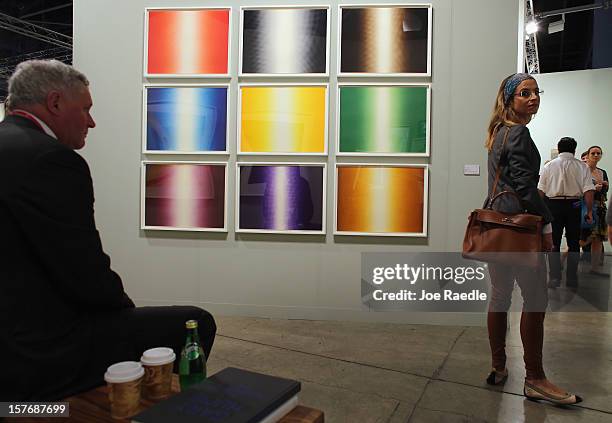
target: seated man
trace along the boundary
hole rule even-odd
[[[216,330],[214,319],[208,312],[196,307],[136,307],[124,290],[121,279],[111,268],[109,257],[104,253],[94,219],[94,199],[92,182],[87,162],[73,150],[82,149],[89,128],[96,127],[90,112],[92,104],[87,77],[70,66],[54,60],[22,62],[9,80],[8,113],[0,128],[0,364],[0,401],[41,400],[56,400],[104,383],[103,376],[107,366],[119,361],[139,359],[143,351],[151,347],[170,346],[179,355],[185,338],[184,322],[191,319],[198,320],[201,340],[207,357],[211,350]]]

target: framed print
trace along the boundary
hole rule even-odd
[[[329,6],[266,6],[262,7],[241,7],[240,42],[240,76],[328,76],[329,27]]]
[[[335,235],[401,236],[426,237],[427,231],[428,165],[387,164],[336,164],[335,223]]]
[[[213,8],[196,7],[192,8],[145,8],[144,67],[145,77],[229,77],[230,40],[231,8]]]
[[[238,162],[237,166],[236,217],[237,227],[236,232],[279,233],[314,234],[325,234],[325,224],[326,164],[306,163],[250,163]]]
[[[430,4],[418,5],[339,5],[339,49],[338,72],[339,76],[431,76],[431,36],[432,8]]]
[[[143,95],[143,152],[150,154],[168,153],[181,154],[228,154],[227,141],[229,118],[229,85],[212,85],[178,84],[173,85],[155,84],[145,84]]]
[[[327,155],[327,109],[328,105],[327,84],[244,84],[239,86],[238,127],[238,154],[295,155]]]
[[[206,231],[227,232],[226,208],[227,190],[227,164],[222,162],[173,162],[143,161],[142,166],[142,172],[141,229],[193,231]]]
[[[340,156],[344,155],[367,156],[429,156],[430,98],[430,84],[342,84],[338,85],[337,112],[336,154]]]

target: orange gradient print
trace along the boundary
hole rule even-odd
[[[354,166],[338,166],[337,195],[337,232],[377,233],[384,234],[425,234],[424,223],[425,168],[407,167],[363,166],[356,165]]]
[[[229,9],[208,9],[204,10],[149,10],[148,15],[148,27],[147,68],[147,74],[174,74],[178,75],[223,74],[228,74],[228,53]]]

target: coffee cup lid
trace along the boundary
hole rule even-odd
[[[149,365],[151,366],[168,364],[175,361],[176,356],[171,348],[163,347],[159,347],[157,348],[153,348],[145,351],[141,358],[141,363],[144,365]]]
[[[109,383],[120,383],[129,382],[138,379],[144,375],[144,370],[139,362],[131,361],[126,361],[124,362],[120,362],[109,366],[104,376],[105,381]]]

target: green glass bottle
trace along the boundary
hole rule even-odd
[[[186,322],[187,334],[185,344],[182,350],[179,365],[179,378],[181,389],[182,390],[201,382],[206,378],[206,359],[201,345],[199,340],[198,329],[198,324],[196,320],[190,320]]]

